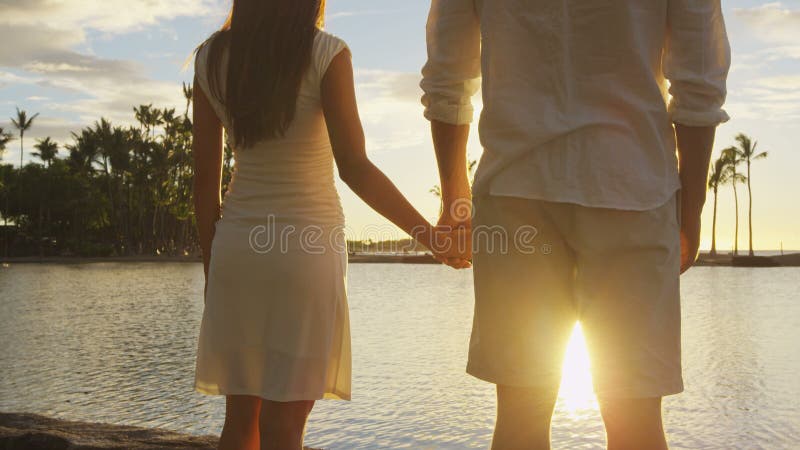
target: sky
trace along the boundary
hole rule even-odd
[[[0,127],[11,130],[10,118],[18,107],[40,115],[25,140],[26,161],[37,138],[50,137],[62,144],[71,143],[70,134],[104,116],[119,124],[133,123],[132,106],[147,103],[184,110],[181,83],[192,81],[191,67],[184,71],[184,64],[194,48],[224,21],[229,0],[0,0],[0,86]],[[740,131],[752,136],[770,157],[754,163],[752,180],[754,241],[756,249],[800,249],[800,174],[800,0],[767,1],[729,0],[722,3],[733,56],[726,107],[732,120],[718,128],[715,158]],[[438,212],[438,200],[428,190],[439,181],[427,121],[422,117],[420,71],[426,59],[424,30],[429,3],[424,1],[328,0],[327,30],[343,38],[351,48],[356,71],[357,93],[370,157],[390,177],[424,215],[434,222]],[[338,183],[351,237],[376,240],[403,237],[402,233],[370,209],[342,184]],[[733,192],[728,185],[720,190],[717,235],[718,250],[729,250],[733,247],[734,223]],[[740,186],[740,248],[747,247],[747,188]],[[711,193],[704,217],[703,248],[711,246]],[[19,164],[19,141],[11,141],[4,161]],[[470,159],[479,159],[481,151],[474,126],[469,149]]]

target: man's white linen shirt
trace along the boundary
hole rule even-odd
[[[428,54],[421,84],[426,118],[452,124],[469,124],[473,117],[472,97],[481,87],[483,100],[479,129],[484,152],[476,173],[474,192],[580,204],[585,206],[644,211],[664,204],[680,186],[673,123],[695,126],[714,126],[729,119],[722,107],[726,94],[726,80],[730,64],[730,50],[719,0],[542,0],[433,0],[427,26]]]

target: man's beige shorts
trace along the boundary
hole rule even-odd
[[[665,205],[649,211],[631,211],[586,207],[574,204],[486,195],[474,198],[475,217],[473,222],[474,272],[476,302],[467,373],[495,384],[523,387],[558,388],[566,345],[576,320],[580,320],[590,355],[595,394],[599,397],[657,397],[682,392],[679,280],[680,263],[679,210],[676,193]]]

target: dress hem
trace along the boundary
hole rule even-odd
[[[302,393],[287,395],[278,395],[256,392],[246,389],[223,389],[225,388],[210,389],[202,388],[195,384],[194,390],[200,394],[216,396],[223,395],[244,395],[257,396],[263,399],[273,401],[282,402],[320,400],[330,400],[351,401],[351,395],[343,392],[336,391],[320,393]]]

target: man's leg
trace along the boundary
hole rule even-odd
[[[661,397],[653,397],[649,398],[629,398],[603,399],[599,400],[601,412],[605,426],[609,450],[667,450],[667,443],[662,424],[661,403]]]
[[[578,308],[591,360],[593,381],[605,424],[610,449],[667,449],[662,423],[661,397],[682,392],[679,276],[680,266],[680,248],[677,204],[674,197],[660,207],[645,211],[626,211],[575,206],[575,227],[568,239],[576,250],[577,268],[576,280]]]
[[[467,373],[497,385],[498,411],[493,446],[495,450],[532,449],[548,449],[550,421],[559,387],[564,353],[576,319],[573,300],[574,262],[571,250],[565,245],[560,233],[560,222],[555,221],[548,205],[543,202],[509,197],[482,196],[474,199],[473,244],[474,255],[475,309]]]
[[[546,450],[550,449],[550,424],[558,392],[558,385],[551,388],[525,388],[497,385],[497,418],[492,443],[492,450]]]

